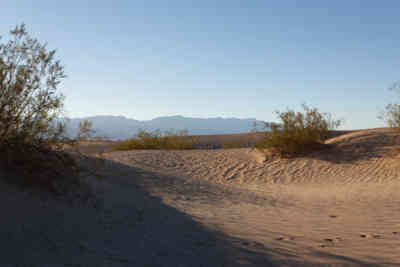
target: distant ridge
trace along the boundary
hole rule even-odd
[[[97,136],[104,136],[110,139],[124,139],[132,137],[141,129],[148,131],[153,131],[158,129],[162,131],[173,130],[180,130],[187,129],[190,135],[232,134],[239,133],[246,133],[252,130],[255,123],[260,128],[264,126],[264,122],[253,118],[247,118],[243,119],[235,118],[223,118],[219,117],[213,118],[199,118],[185,117],[180,115],[159,117],[149,120],[144,120],[142,121],[128,118],[121,116],[101,115],[81,118],[67,118],[67,134],[72,137],[76,135],[79,123],[86,119],[93,122],[93,126]]]

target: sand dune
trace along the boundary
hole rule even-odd
[[[59,211],[64,204],[57,204],[57,209],[36,209],[32,196],[28,201],[32,214],[38,213],[47,220],[48,229],[41,227],[40,216],[32,223],[50,236],[49,242],[59,245],[59,259],[68,259],[73,255],[76,262],[84,262],[88,266],[101,262],[105,266],[381,266],[400,266],[400,193],[400,157],[397,152],[397,147],[400,143],[400,134],[387,129],[376,129],[345,134],[328,140],[330,148],[307,156],[293,159],[266,159],[257,152],[250,149],[232,149],[177,151],[132,151],[105,153],[104,159],[86,158],[81,161],[90,168],[101,162],[103,181],[90,181],[91,186],[103,203],[102,208],[63,208],[66,215],[62,223]],[[41,240],[42,248],[36,253],[25,253],[26,259],[38,259],[31,255],[54,255],[45,240]],[[21,236],[11,234],[7,242],[0,238],[0,247],[12,247]],[[15,227],[13,216],[6,218],[3,229]],[[36,236],[35,228],[31,225],[25,239]],[[61,224],[58,230],[54,230],[48,220]],[[13,192],[13,202],[21,208],[25,202],[17,201]],[[8,203],[2,191],[3,199],[0,203]],[[11,260],[14,254],[7,254]]]
[[[165,172],[198,178],[222,184],[238,184],[242,187],[253,184],[263,185],[274,184],[319,183],[326,184],[334,183],[345,184],[349,183],[384,182],[396,181],[398,177],[397,173],[400,166],[400,161],[392,155],[397,148],[396,144],[400,144],[400,135],[390,130],[379,129],[353,133],[330,139],[325,143],[332,145],[329,149],[317,152],[307,156],[293,159],[271,159],[259,160],[263,157],[258,151],[251,149],[192,150],[184,151],[148,151],[150,150],[117,152],[109,154],[105,157],[127,164],[136,165],[153,170],[161,169]]]
[[[329,139],[327,143],[333,145],[330,149],[317,152],[309,156],[293,159],[272,159],[260,164],[260,154],[250,149],[177,151],[137,151],[112,153],[106,156],[110,159],[158,173],[182,177],[189,181],[206,181],[226,187],[239,190],[235,199],[226,200],[221,196],[221,203],[210,205],[194,204],[192,200],[178,204],[172,201],[172,205],[197,218],[203,223],[221,227],[226,234],[257,242],[266,247],[286,251],[280,260],[291,258],[299,263],[304,262],[308,264],[329,263],[362,265],[367,264],[389,265],[400,264],[398,256],[400,246],[400,214],[398,213],[400,201],[400,157],[396,157],[395,151],[400,141],[400,134],[387,129],[377,129],[352,133]],[[262,201],[246,203],[240,195],[247,193],[254,194]],[[161,189],[158,195],[164,199],[166,189]]]

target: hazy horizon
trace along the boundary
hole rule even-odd
[[[148,2],[134,1],[72,1],[56,2],[47,0],[36,2],[21,0],[2,3],[2,15],[0,19],[0,36],[6,41],[10,29],[24,21],[31,36],[48,43],[48,49],[57,49],[56,57],[61,60],[68,76],[59,87],[66,97],[65,105],[68,117],[86,117],[104,114],[144,120],[165,116],[179,115],[198,118],[215,117],[232,118],[254,118],[265,121],[277,121],[274,111],[289,108],[298,110],[303,102],[330,113],[336,118],[345,119],[342,129],[357,129],[381,127],[385,124],[376,118],[387,103],[400,100],[400,96],[388,90],[390,85],[400,79],[399,67],[400,37],[397,33],[399,3],[395,1],[376,2],[354,1],[323,2],[314,0],[300,3],[293,1],[254,1],[250,2],[221,0],[196,2],[178,0],[173,2],[155,1]]]
[[[158,116],[153,118],[145,119],[138,119],[134,117],[130,117],[123,115],[113,115],[107,114],[103,113],[105,114],[100,114],[88,116],[74,117],[66,117],[64,118],[79,119],[84,119],[92,117],[123,117],[129,119],[141,121],[148,121],[157,119],[162,118],[182,117],[184,118],[203,119],[233,119],[246,120],[250,120],[252,119],[257,120],[257,118],[245,117],[224,117],[220,116],[210,117],[196,117],[179,115],[179,114],[163,116]]]
[[[261,131],[267,130],[264,121],[260,121],[253,118],[242,119],[238,118],[223,118],[219,117],[213,118],[198,118],[178,116],[174,116],[158,117],[151,120],[136,120],[132,118],[128,118],[123,116],[104,116],[98,116],[78,118],[66,118],[66,128],[68,137],[75,137],[79,130],[79,123],[88,118],[93,124],[94,135],[105,137],[112,140],[118,140],[130,138],[136,135],[141,129],[149,132],[158,131],[164,132],[173,131],[180,131],[185,130],[190,135],[207,135],[236,134],[249,133],[257,129]]]

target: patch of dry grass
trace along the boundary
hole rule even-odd
[[[176,150],[195,149],[195,144],[194,137],[188,136],[186,131],[168,132],[162,133],[159,131],[152,132],[140,131],[139,132],[136,137],[125,140],[120,142],[115,145],[114,150],[117,151],[131,150],[144,149],[157,149]]]

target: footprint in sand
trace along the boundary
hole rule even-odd
[[[369,234],[360,234],[360,237],[363,238],[371,238],[371,237],[375,239],[380,239],[381,237],[381,235],[377,234],[371,234],[373,235]]]
[[[281,241],[286,241],[293,240],[296,238],[292,237],[282,237],[282,236],[277,238],[274,240]]]
[[[325,244],[321,244],[320,247],[324,247],[323,248],[328,246],[328,244],[331,246],[333,246],[333,243],[339,242],[343,240],[341,237],[337,237],[333,238],[325,238],[323,241],[327,242]]]
[[[334,238],[325,238],[324,241],[332,243],[342,241],[342,238],[340,237],[336,237]]]

